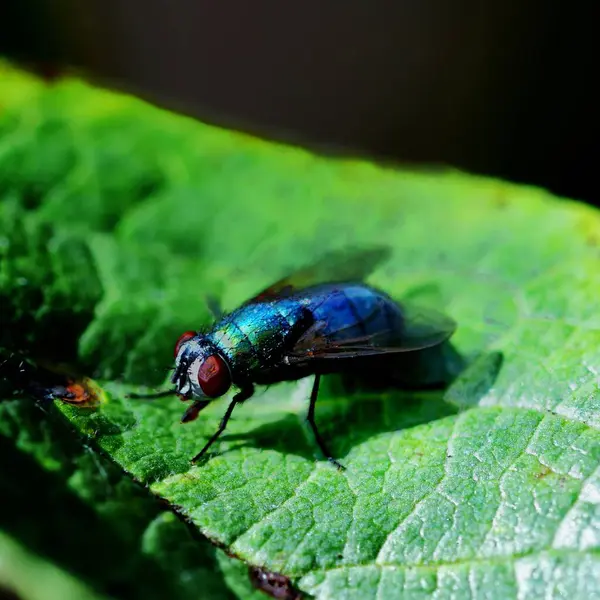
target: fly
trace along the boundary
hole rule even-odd
[[[174,392],[183,400],[193,401],[182,417],[183,422],[192,421],[214,399],[224,395],[233,384],[239,389],[228,406],[218,429],[192,461],[199,461],[224,431],[235,407],[253,396],[256,386],[299,379],[311,375],[315,376],[306,418],[323,455],[339,468],[344,468],[332,456],[316,425],[315,410],[321,376],[328,373],[342,373],[368,363],[373,358],[420,350],[442,344],[455,330],[454,320],[434,311],[396,302],[383,292],[362,282],[390,254],[387,248],[375,248],[352,253],[334,252],[310,267],[302,269],[270,286],[232,312],[219,318],[208,332],[189,331],[180,336],[175,346],[175,367],[171,381],[175,387]]]

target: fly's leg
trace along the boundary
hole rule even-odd
[[[345,467],[333,458],[325,442],[319,432],[314,418],[315,406],[318,394],[320,379],[320,374],[316,374],[310,398],[309,408],[307,416],[307,420],[310,425],[315,437],[317,443],[322,453],[327,459],[330,462],[340,470],[344,470]]]
[[[193,458],[191,462],[194,463],[204,456],[213,443],[216,441],[226,428],[228,422],[236,405],[240,404],[251,397],[254,392],[254,386],[250,384],[246,387],[242,388],[233,398],[226,411],[222,419],[219,427],[215,434],[211,437],[202,450]]]
[[[190,422],[194,420],[198,417],[199,412],[210,404],[210,401],[199,400],[190,405],[184,413],[181,419],[181,423],[186,423]]]

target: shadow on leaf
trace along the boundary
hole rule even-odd
[[[328,376],[324,378],[316,408],[316,420],[318,428],[336,458],[343,458],[355,447],[378,435],[414,427],[455,414],[462,408],[445,400],[446,389],[465,369],[465,361],[451,345],[447,344],[426,351],[407,354],[395,359],[392,365],[376,361],[345,376]],[[286,415],[283,419],[260,426],[245,434],[223,434],[223,441],[240,441],[234,448],[248,445],[298,455],[311,460],[315,458],[323,459],[302,413]],[[470,387],[470,393],[483,396],[494,383],[499,367],[495,360],[493,374],[489,370],[479,373],[480,378]],[[472,383],[477,374],[469,376]]]
[[[439,391],[415,393],[394,392],[369,395],[360,394],[353,397],[328,395],[322,402],[317,403],[316,418],[318,428],[336,458],[342,458],[348,454],[353,447],[361,444],[378,435],[419,425],[457,413],[457,408],[443,401],[443,393]],[[289,415],[281,420],[261,426],[245,434],[226,434],[222,436],[223,441],[240,441],[232,449],[247,446],[252,446],[262,449],[272,449],[283,453],[298,455],[310,460],[323,459],[314,440],[311,430],[302,415]]]

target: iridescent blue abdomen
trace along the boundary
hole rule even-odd
[[[243,306],[223,318],[206,337],[228,361],[234,381],[241,377],[256,381],[270,377],[269,370],[274,366],[282,379],[286,378],[285,370],[281,365],[282,358],[290,351],[302,335],[315,323],[319,323],[319,335],[333,342],[378,334],[383,341],[397,339],[403,323],[401,309],[387,295],[364,284],[324,284],[304,289],[286,297],[255,302]]]
[[[388,336],[390,340],[397,338],[402,327],[402,313],[398,305],[390,298],[382,292],[363,284],[324,284],[305,291],[298,298],[302,305],[309,309],[316,320],[325,323],[321,333],[332,341],[352,339],[377,334]]]

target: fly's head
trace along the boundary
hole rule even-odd
[[[175,347],[175,368],[171,381],[175,386],[176,392],[183,401],[193,399],[205,406],[212,399],[225,395],[232,383],[230,370],[225,360],[217,353],[216,349],[204,335],[190,331],[184,333],[178,340]]]

